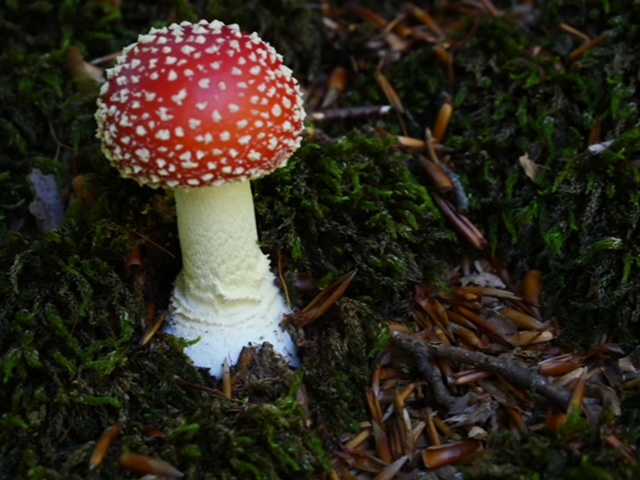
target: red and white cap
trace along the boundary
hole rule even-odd
[[[284,165],[289,157],[300,145],[304,114],[300,89],[290,69],[284,66],[282,56],[254,33],[250,35],[241,32],[237,25],[225,25],[218,21],[200,21],[197,25],[186,22],[152,30],[124,49],[115,66],[107,71],[108,81],[101,90],[96,114],[98,133],[105,154],[124,176],[154,187],[179,188],[218,185],[230,180],[248,180],[262,176]]]

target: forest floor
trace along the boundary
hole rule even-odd
[[[0,268],[0,479],[115,479],[154,475],[158,478],[231,479],[639,479],[640,385],[640,126],[638,112],[640,77],[640,3],[612,0],[493,2],[489,0],[402,4],[383,0],[352,3],[295,0],[151,1],[92,0],[85,2],[5,1],[0,10]],[[267,346],[254,350],[220,380],[193,366],[182,352],[185,342],[161,332],[173,283],[181,265],[173,195],[121,178],[102,153],[94,116],[101,83],[121,50],[153,27],[203,19],[234,23],[274,45],[301,84],[307,114],[303,143],[285,167],[253,184],[261,248],[268,253],[293,311],[285,322],[297,341],[301,366],[291,369]]]

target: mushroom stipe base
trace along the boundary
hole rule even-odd
[[[180,189],[175,191],[176,209],[183,261],[183,269],[176,280],[166,332],[188,340],[202,339],[185,350],[196,366],[210,368],[213,375],[219,377],[224,360],[228,358],[234,364],[243,347],[249,344],[256,346],[268,342],[287,359],[296,364],[295,347],[290,335],[281,329],[280,322],[289,311],[275,282],[268,257],[263,254],[257,242],[257,232],[250,184],[247,180],[216,187],[204,187],[193,190]]]

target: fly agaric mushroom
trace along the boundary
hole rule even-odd
[[[263,176],[284,165],[300,144],[304,115],[301,93],[297,82],[274,49],[255,34],[243,34],[236,25],[225,25],[218,21],[200,21],[197,25],[186,22],[150,31],[124,50],[114,67],[107,71],[108,80],[100,92],[96,116],[103,152],[123,175],[146,185],[174,189],[183,267],[175,283],[166,332],[190,340],[201,339],[185,350],[196,366],[210,368],[212,374],[219,376],[225,358],[235,361],[244,345],[268,342],[292,363],[296,362],[294,342],[280,325],[287,308],[270,269],[269,261],[259,248],[254,210],[249,180]]]

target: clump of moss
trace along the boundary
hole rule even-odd
[[[619,339],[628,339],[629,329],[637,329],[640,283],[635,280],[638,270],[638,168],[630,161],[638,155],[637,100],[630,95],[639,87],[635,70],[638,54],[627,47],[640,38],[635,22],[640,14],[638,7],[629,11],[623,3],[584,2],[580,10],[556,1],[544,5],[539,15],[550,20],[555,33],[552,41],[536,27],[505,20],[483,19],[473,39],[457,53],[456,70],[459,85],[455,101],[457,109],[451,127],[452,141],[464,154],[454,160],[471,194],[473,215],[484,224],[495,252],[504,257],[516,277],[532,267],[544,271],[549,311],[558,314],[568,333],[583,344],[603,333],[615,333]],[[581,44],[558,29],[562,21],[595,37],[607,29],[610,37],[603,44],[573,61],[566,56]],[[606,139],[617,140],[611,150],[599,156],[587,153],[588,134],[599,125]],[[526,154],[541,167],[533,182],[518,164],[518,158]],[[536,44],[545,48],[543,56],[530,55]]]
[[[554,309],[567,324],[567,332],[570,338],[576,338],[576,331],[589,330],[592,335],[613,334],[615,338],[625,341],[635,338],[640,318],[640,283],[637,278],[640,268],[640,245],[637,240],[640,215],[640,170],[629,162],[630,156],[640,154],[640,129],[636,128],[621,136],[610,150],[600,155],[582,153],[565,157],[566,164],[553,184],[537,192],[531,209],[522,208],[515,216],[515,221],[524,223],[519,228],[533,233],[534,242],[521,241],[520,249],[529,247],[538,264],[547,266],[547,288],[558,295]]]
[[[436,258],[438,244],[451,238],[450,232],[446,231],[426,188],[418,182],[408,166],[409,157],[399,152],[393,140],[355,132],[336,141],[306,144],[284,167],[257,184],[256,208],[261,225],[263,243],[273,250],[280,249],[290,260],[289,264],[295,271],[312,274],[318,287],[322,288],[341,275],[357,267],[358,271],[350,287],[348,295],[390,311],[397,303],[406,303],[413,295],[408,281],[437,276],[442,270],[442,261]]]
[[[0,57],[3,84],[0,88],[2,146],[0,160],[7,168],[0,200],[4,234],[14,222],[27,217],[28,194],[23,176],[37,165],[66,184],[72,175],[89,171],[97,194],[104,194],[90,212],[71,204],[64,228],[40,238],[31,222],[7,239],[0,257],[0,290],[7,302],[0,307],[0,423],[2,473],[19,478],[125,478],[116,461],[121,452],[133,452],[159,456],[195,478],[316,478],[326,467],[325,454],[316,436],[308,429],[305,414],[292,398],[301,382],[310,385],[315,418],[339,428],[353,418],[353,407],[361,404],[362,385],[367,378],[369,365],[384,338],[382,315],[373,313],[389,289],[391,304],[410,300],[409,278],[418,278],[439,264],[426,252],[443,233],[425,189],[414,180],[403,157],[387,141],[355,135],[340,142],[307,147],[289,167],[259,186],[259,220],[266,229],[265,244],[274,251],[279,247],[289,257],[288,271],[313,273],[322,288],[338,275],[356,266],[362,270],[349,293],[359,300],[345,299],[309,332],[309,339],[319,337],[318,352],[306,351],[309,361],[294,384],[286,377],[278,385],[259,383],[242,385],[242,390],[252,401],[225,402],[198,388],[209,384],[179,351],[180,343],[160,333],[145,349],[138,345],[146,325],[140,310],[151,297],[162,308],[172,275],[152,275],[153,262],[174,271],[179,261],[153,258],[151,251],[160,247],[177,254],[177,242],[170,208],[161,215],[154,203],[160,195],[119,179],[99,154],[94,135],[94,94],[76,92],[76,83],[63,69],[65,49],[74,44],[88,58],[117,51],[154,23],[167,23],[172,6],[177,20],[200,17],[184,2],[125,2],[121,12],[104,2],[66,3],[56,7],[38,2],[11,3],[9,15],[0,19],[1,32],[21,31],[21,17],[46,10],[33,18],[57,17],[58,23],[46,21],[39,35],[12,35],[10,52]],[[244,15],[253,9],[231,2],[208,4],[204,17],[241,22],[244,29],[256,30],[275,45],[299,73],[317,70],[320,55],[309,55],[310,48],[321,49],[319,16],[299,2],[274,5],[269,15]],[[145,274],[153,279],[148,285],[127,285],[122,279],[122,257],[130,247],[142,244]],[[118,421],[124,426],[101,467],[89,472],[87,460],[102,430]],[[149,425],[165,432],[163,438],[149,439],[142,434]],[[284,189],[281,182],[294,172],[302,175]],[[334,366],[338,380],[327,375],[326,364]]]
[[[518,438],[510,432],[502,432],[492,435],[489,444],[491,451],[489,455],[469,467],[463,468],[465,480],[479,480],[489,478],[497,480],[535,480],[539,479],[558,480],[592,479],[596,480],[631,480],[637,478],[640,471],[638,467],[624,458],[621,452],[606,444],[591,432],[585,421],[577,417],[571,419],[560,434],[556,435],[546,432],[530,432],[525,439]]]
[[[487,14],[465,19],[467,28],[448,34],[456,43],[453,59],[454,83],[449,82],[431,47],[418,48],[385,65],[384,73],[416,123],[407,122],[410,131],[420,137],[425,126],[432,126],[444,96],[452,98],[453,114],[444,143],[456,149],[451,154],[451,167],[459,174],[470,199],[470,216],[482,229],[490,241],[492,252],[500,256],[515,279],[534,267],[544,271],[548,314],[557,314],[568,332],[584,345],[603,333],[615,333],[619,339],[637,338],[640,290],[638,275],[638,171],[637,114],[639,106],[635,93],[640,87],[637,74],[638,52],[630,46],[640,41],[640,8],[622,1],[604,2],[586,0],[578,5],[570,2],[544,2],[534,9],[494,18]],[[381,90],[372,80],[376,62],[366,63],[355,92],[343,98],[348,105],[386,102]],[[569,58],[583,41],[559,28],[563,22],[594,38],[608,31],[608,39],[582,55]],[[617,140],[611,149],[601,156],[587,153],[589,134],[600,127],[603,140]],[[525,154],[540,167],[534,181],[528,178],[518,159]],[[390,121],[389,129],[400,134],[399,126]]]
[[[303,378],[310,400],[315,420],[330,432],[350,429],[355,430],[356,423],[367,417],[364,390],[370,381],[373,366],[389,335],[387,326],[388,319],[376,312],[367,304],[347,298],[343,298],[313,326],[307,329],[307,343],[299,350],[303,363]]]
[[[285,379],[291,393],[264,405],[243,401],[227,402],[198,389],[208,383],[175,347],[175,339],[159,334],[147,348],[138,345],[145,328],[138,302],[115,268],[129,242],[128,234],[104,219],[93,225],[69,222],[62,231],[49,233],[44,239],[27,244],[18,236],[0,255],[0,292],[5,300],[0,308],[0,452],[2,473],[12,478],[47,478],[58,475],[71,479],[126,478],[126,474],[118,465],[119,453],[132,452],[159,456],[195,478],[315,478],[326,466],[319,439],[305,426],[305,414],[293,398],[296,385]],[[88,459],[103,429],[120,421],[124,426],[100,469],[89,471]],[[145,427],[159,428],[165,435],[155,441],[144,436]]]
[[[408,156],[399,152],[393,140],[354,132],[338,140],[307,144],[281,169],[256,184],[256,205],[263,243],[273,252],[279,251],[285,259],[284,269],[293,284],[297,275],[306,274],[313,276],[315,289],[325,287],[341,275],[353,269],[357,272],[342,301],[307,330],[307,343],[301,349],[305,382],[319,422],[333,426],[350,424],[362,413],[363,385],[367,385],[372,363],[387,337],[389,319],[406,312],[413,298],[412,283],[427,278],[437,278],[443,269],[442,255],[437,259],[439,247],[452,236],[443,227],[441,218],[436,214],[427,189],[416,180],[408,165]],[[295,289],[292,294],[301,308],[310,297],[296,294]]]

